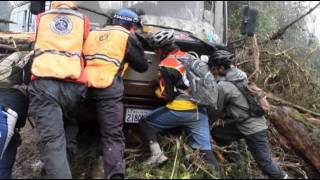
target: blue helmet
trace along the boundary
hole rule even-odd
[[[138,24],[139,22],[139,18],[138,16],[135,12],[131,10],[126,8],[122,8],[122,9],[117,10],[113,17],[112,24],[117,25],[121,25],[130,26],[134,24]]]

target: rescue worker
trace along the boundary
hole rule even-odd
[[[0,156],[0,179],[8,179],[12,178],[12,170],[16,157],[18,147],[21,143],[21,139],[19,131],[25,126],[27,114],[28,105],[27,90],[26,86],[29,82],[31,77],[30,72],[31,66],[30,53],[20,51],[22,52],[16,52],[1,60],[0,67],[0,106],[1,108],[0,113],[7,113],[7,115],[1,117],[6,117],[6,119],[1,119],[0,127],[1,131],[0,142],[0,146],[2,149],[5,145],[1,143],[8,143],[7,147],[5,151],[1,150],[3,153],[2,159]],[[9,121],[9,117],[15,114],[18,116],[14,127],[8,127],[11,125],[8,123],[4,123],[5,121]],[[14,128],[14,133],[10,140],[7,138],[11,129],[8,128]],[[13,113],[9,113],[8,108],[15,112]],[[7,136],[3,135],[7,133]]]
[[[66,147],[66,142],[64,126],[64,119],[70,119],[74,108],[84,97],[86,92],[86,79],[83,72],[85,62],[82,57],[83,44],[89,33],[90,25],[88,17],[78,12],[74,1],[53,1],[51,5],[51,10],[38,15],[37,18],[37,26],[34,58],[31,71],[33,76],[29,86],[29,112],[35,121],[40,143],[40,156],[44,164],[45,171],[48,178],[72,178],[70,169],[67,158]]]
[[[156,94],[159,98],[163,98],[167,101],[167,105],[159,108],[153,111],[140,121],[140,129],[144,136],[147,144],[148,144],[151,152],[151,157],[145,161],[145,165],[156,165],[162,163],[168,159],[163,153],[157,140],[157,133],[171,128],[184,127],[188,130],[191,147],[195,149],[199,149],[203,153],[206,160],[218,170],[219,168],[218,163],[212,151],[211,138],[209,130],[209,126],[206,108],[198,106],[195,102],[190,101],[190,97],[187,92],[189,83],[185,76],[185,68],[180,61],[177,60],[176,57],[182,57],[187,54],[181,50],[175,45],[174,30],[162,30],[152,35],[150,42],[151,47],[153,47],[156,54],[160,56],[161,61],[159,65],[160,71],[160,87],[156,90]]]
[[[234,141],[244,138],[253,157],[262,171],[271,178],[281,179],[282,178],[288,178],[288,175],[272,160],[272,156],[270,146],[268,143],[267,128],[266,118],[264,116],[258,117],[254,117],[250,116],[248,100],[232,82],[243,81],[243,83],[247,83],[248,81],[246,73],[233,66],[234,60],[234,54],[224,50],[217,50],[210,58],[208,64],[212,71],[218,81],[219,94],[217,103],[218,107],[217,112],[212,112],[217,115],[223,120],[223,124],[212,129],[211,134],[217,143],[230,144]]]
[[[122,75],[126,71],[127,64],[136,71],[141,73],[147,71],[148,67],[148,62],[145,57],[143,48],[134,33],[136,26],[139,21],[138,15],[134,12],[128,9],[118,9],[112,20],[112,25],[96,31],[91,31],[84,47],[84,54],[87,61],[87,65],[85,69],[85,74],[88,80],[89,89],[87,95],[87,99],[88,103],[95,107],[100,130],[103,152],[103,157],[105,178],[124,178],[125,169],[124,154],[124,147],[125,149],[123,130],[123,104],[122,100],[124,93],[124,88]]]

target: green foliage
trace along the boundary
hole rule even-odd
[[[315,111],[320,111],[319,97],[320,63],[319,59],[320,55],[320,46],[319,41],[312,32],[308,31],[306,17],[289,28],[284,34],[281,39],[264,44],[260,44],[260,66],[262,73],[256,81],[259,86],[287,100]],[[259,43],[267,39],[272,33],[276,32],[307,12],[312,6],[306,2],[298,1],[251,1],[249,5],[257,8],[259,12],[257,22],[257,35]],[[234,2],[228,2],[229,8],[229,27],[234,40],[241,36],[239,31],[242,8],[247,2],[245,1],[236,1]],[[243,49],[238,49],[237,52],[238,61],[241,62],[250,60],[252,62],[239,66],[243,69],[250,75],[255,69],[253,57],[250,51],[252,44],[248,39]],[[285,51],[289,49],[293,49],[287,52]],[[282,55],[280,52],[286,52]]]
[[[269,35],[281,28],[287,25],[291,22],[299,17],[309,10],[312,6],[309,5],[300,1],[250,1],[250,6],[257,8],[259,12],[257,22],[257,35],[259,40],[263,40],[267,39]],[[314,43],[314,36],[312,32],[309,32],[306,26],[306,20],[302,19],[292,27],[288,29],[280,43],[279,43],[274,47],[283,48],[289,48],[292,46],[298,47],[295,52],[295,56],[299,57],[301,58],[306,50]],[[241,23],[242,14],[243,6],[247,4],[247,1],[228,1],[229,28],[230,32],[234,39],[235,38],[240,37],[239,30]]]

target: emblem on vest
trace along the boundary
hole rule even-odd
[[[65,35],[71,32],[71,31],[73,27],[73,26],[72,22],[70,18],[66,16],[61,16],[63,15],[59,16],[58,16],[54,18],[52,24],[51,22],[51,27],[52,31],[60,35]]]
[[[108,34],[107,33],[103,33],[103,34],[99,36],[99,41],[104,41],[108,39]]]

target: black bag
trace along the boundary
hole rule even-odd
[[[241,109],[245,111],[247,111],[251,118],[252,117],[260,117],[266,114],[265,110],[260,105],[258,97],[252,94],[248,87],[248,82],[242,80],[240,81],[229,81],[232,83],[237,87],[242,94],[246,97],[249,107],[249,109],[246,109],[236,104],[233,104],[236,106]]]

